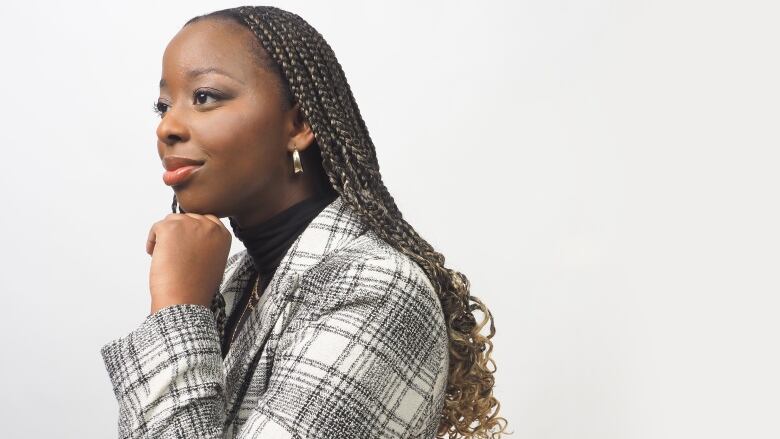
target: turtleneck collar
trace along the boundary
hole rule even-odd
[[[339,195],[334,191],[328,191],[323,193],[319,193],[299,202],[276,214],[262,223],[242,228],[230,216],[229,221],[235,235],[243,244],[246,248],[258,273],[262,276],[271,277],[289,248],[296,239],[314,218]]]

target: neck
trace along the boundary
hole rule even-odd
[[[248,226],[243,226],[230,216],[230,224],[236,237],[243,243],[251,257],[258,272],[262,275],[269,275],[273,273],[287,250],[313,219],[329,204],[339,195],[334,191],[315,193],[304,199],[296,202],[258,223]]]

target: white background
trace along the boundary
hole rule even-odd
[[[304,17],[327,38],[342,65],[377,148],[384,180],[410,223],[472,281],[472,292],[492,307],[497,327],[494,356],[498,366],[495,392],[515,438],[767,438],[780,436],[779,312],[778,153],[780,9],[775,1],[591,1],[419,2],[274,2]],[[189,17],[242,3],[210,2],[5,2],[0,8],[1,151],[0,166],[3,313],[0,319],[0,413],[3,438],[115,438],[118,410],[98,348],[135,328],[149,312],[148,257],[144,245],[150,226],[170,212],[172,190],[162,183],[153,115],[164,47]],[[235,240],[230,253],[243,249]]]

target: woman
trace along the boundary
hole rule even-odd
[[[492,395],[494,363],[491,358],[493,326],[488,309],[470,293],[466,276],[443,266],[444,259],[403,218],[382,181],[374,147],[340,65],[323,37],[299,16],[273,7],[236,7],[193,18],[174,37],[165,50],[159,100],[158,153],[166,170],[162,180],[174,189],[173,212],[153,225],[149,234],[151,312],[136,330],[103,346],[101,352],[119,403],[119,436],[123,438],[322,438],[495,437],[505,430],[506,421],[497,415],[499,404]],[[231,235],[219,219],[225,217],[246,249],[228,258]],[[479,332],[490,321],[489,334]],[[478,324],[473,311],[484,315]]]

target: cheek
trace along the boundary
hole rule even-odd
[[[245,102],[238,101],[206,113],[199,125],[198,143],[209,153],[222,155],[223,153],[232,154],[242,152],[250,154],[260,152],[264,154],[272,153],[271,149],[280,147],[283,128],[280,113],[270,111],[265,105],[251,105]]]
[[[203,150],[204,155],[209,159],[213,174],[229,190],[249,189],[240,186],[252,186],[276,178],[285,158],[285,146],[283,138],[282,123],[277,114],[266,111],[261,107],[233,105],[220,108],[204,114],[203,118],[200,122],[196,142]]]

